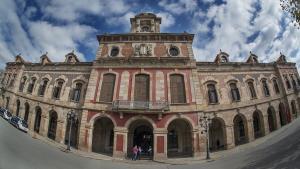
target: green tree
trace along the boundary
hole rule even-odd
[[[300,0],[280,0],[280,4],[282,9],[287,12],[289,13],[289,14],[292,18],[294,24],[299,30],[300,28]]]

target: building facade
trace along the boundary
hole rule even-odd
[[[29,124],[30,131],[62,144],[68,143],[69,124],[67,113],[74,110],[78,117],[72,126],[71,139],[71,145],[79,150],[110,155],[119,158],[125,158],[131,155],[133,145],[141,146],[145,157],[156,159],[163,159],[177,157],[201,156],[206,151],[205,134],[199,123],[201,116],[205,114],[212,119],[209,135],[209,147],[211,151],[229,149],[263,136],[289,123],[299,115],[300,105],[300,80],[295,63],[287,62],[285,56],[281,54],[275,62],[269,63],[259,63],[257,56],[251,52],[246,62],[231,62],[228,54],[220,51],[213,62],[199,62],[195,60],[192,48],[194,34],[185,33],[160,33],[161,18],[151,13],[141,13],[130,19],[131,27],[131,32],[126,34],[105,34],[97,36],[99,44],[95,60],[91,62],[80,62],[73,52],[66,54],[64,62],[52,62],[46,54],[41,57],[40,63],[31,63],[24,61],[19,54],[14,62],[7,63],[3,78],[1,82],[2,86],[0,104],[10,110],[13,114],[24,118]]]

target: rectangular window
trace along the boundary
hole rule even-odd
[[[112,102],[113,100],[114,91],[115,81],[115,75],[113,74],[105,74],[103,77],[101,89],[100,94],[100,101],[105,102]]]

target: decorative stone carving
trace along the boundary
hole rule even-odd
[[[152,45],[150,44],[136,44],[134,48],[134,55],[137,56],[151,56],[152,54]]]

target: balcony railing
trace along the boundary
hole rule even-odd
[[[115,110],[151,110],[149,111],[157,110],[164,111],[169,110],[169,105],[167,101],[150,101],[146,102],[142,101],[134,101],[120,100],[116,100],[112,102],[112,109]]]

